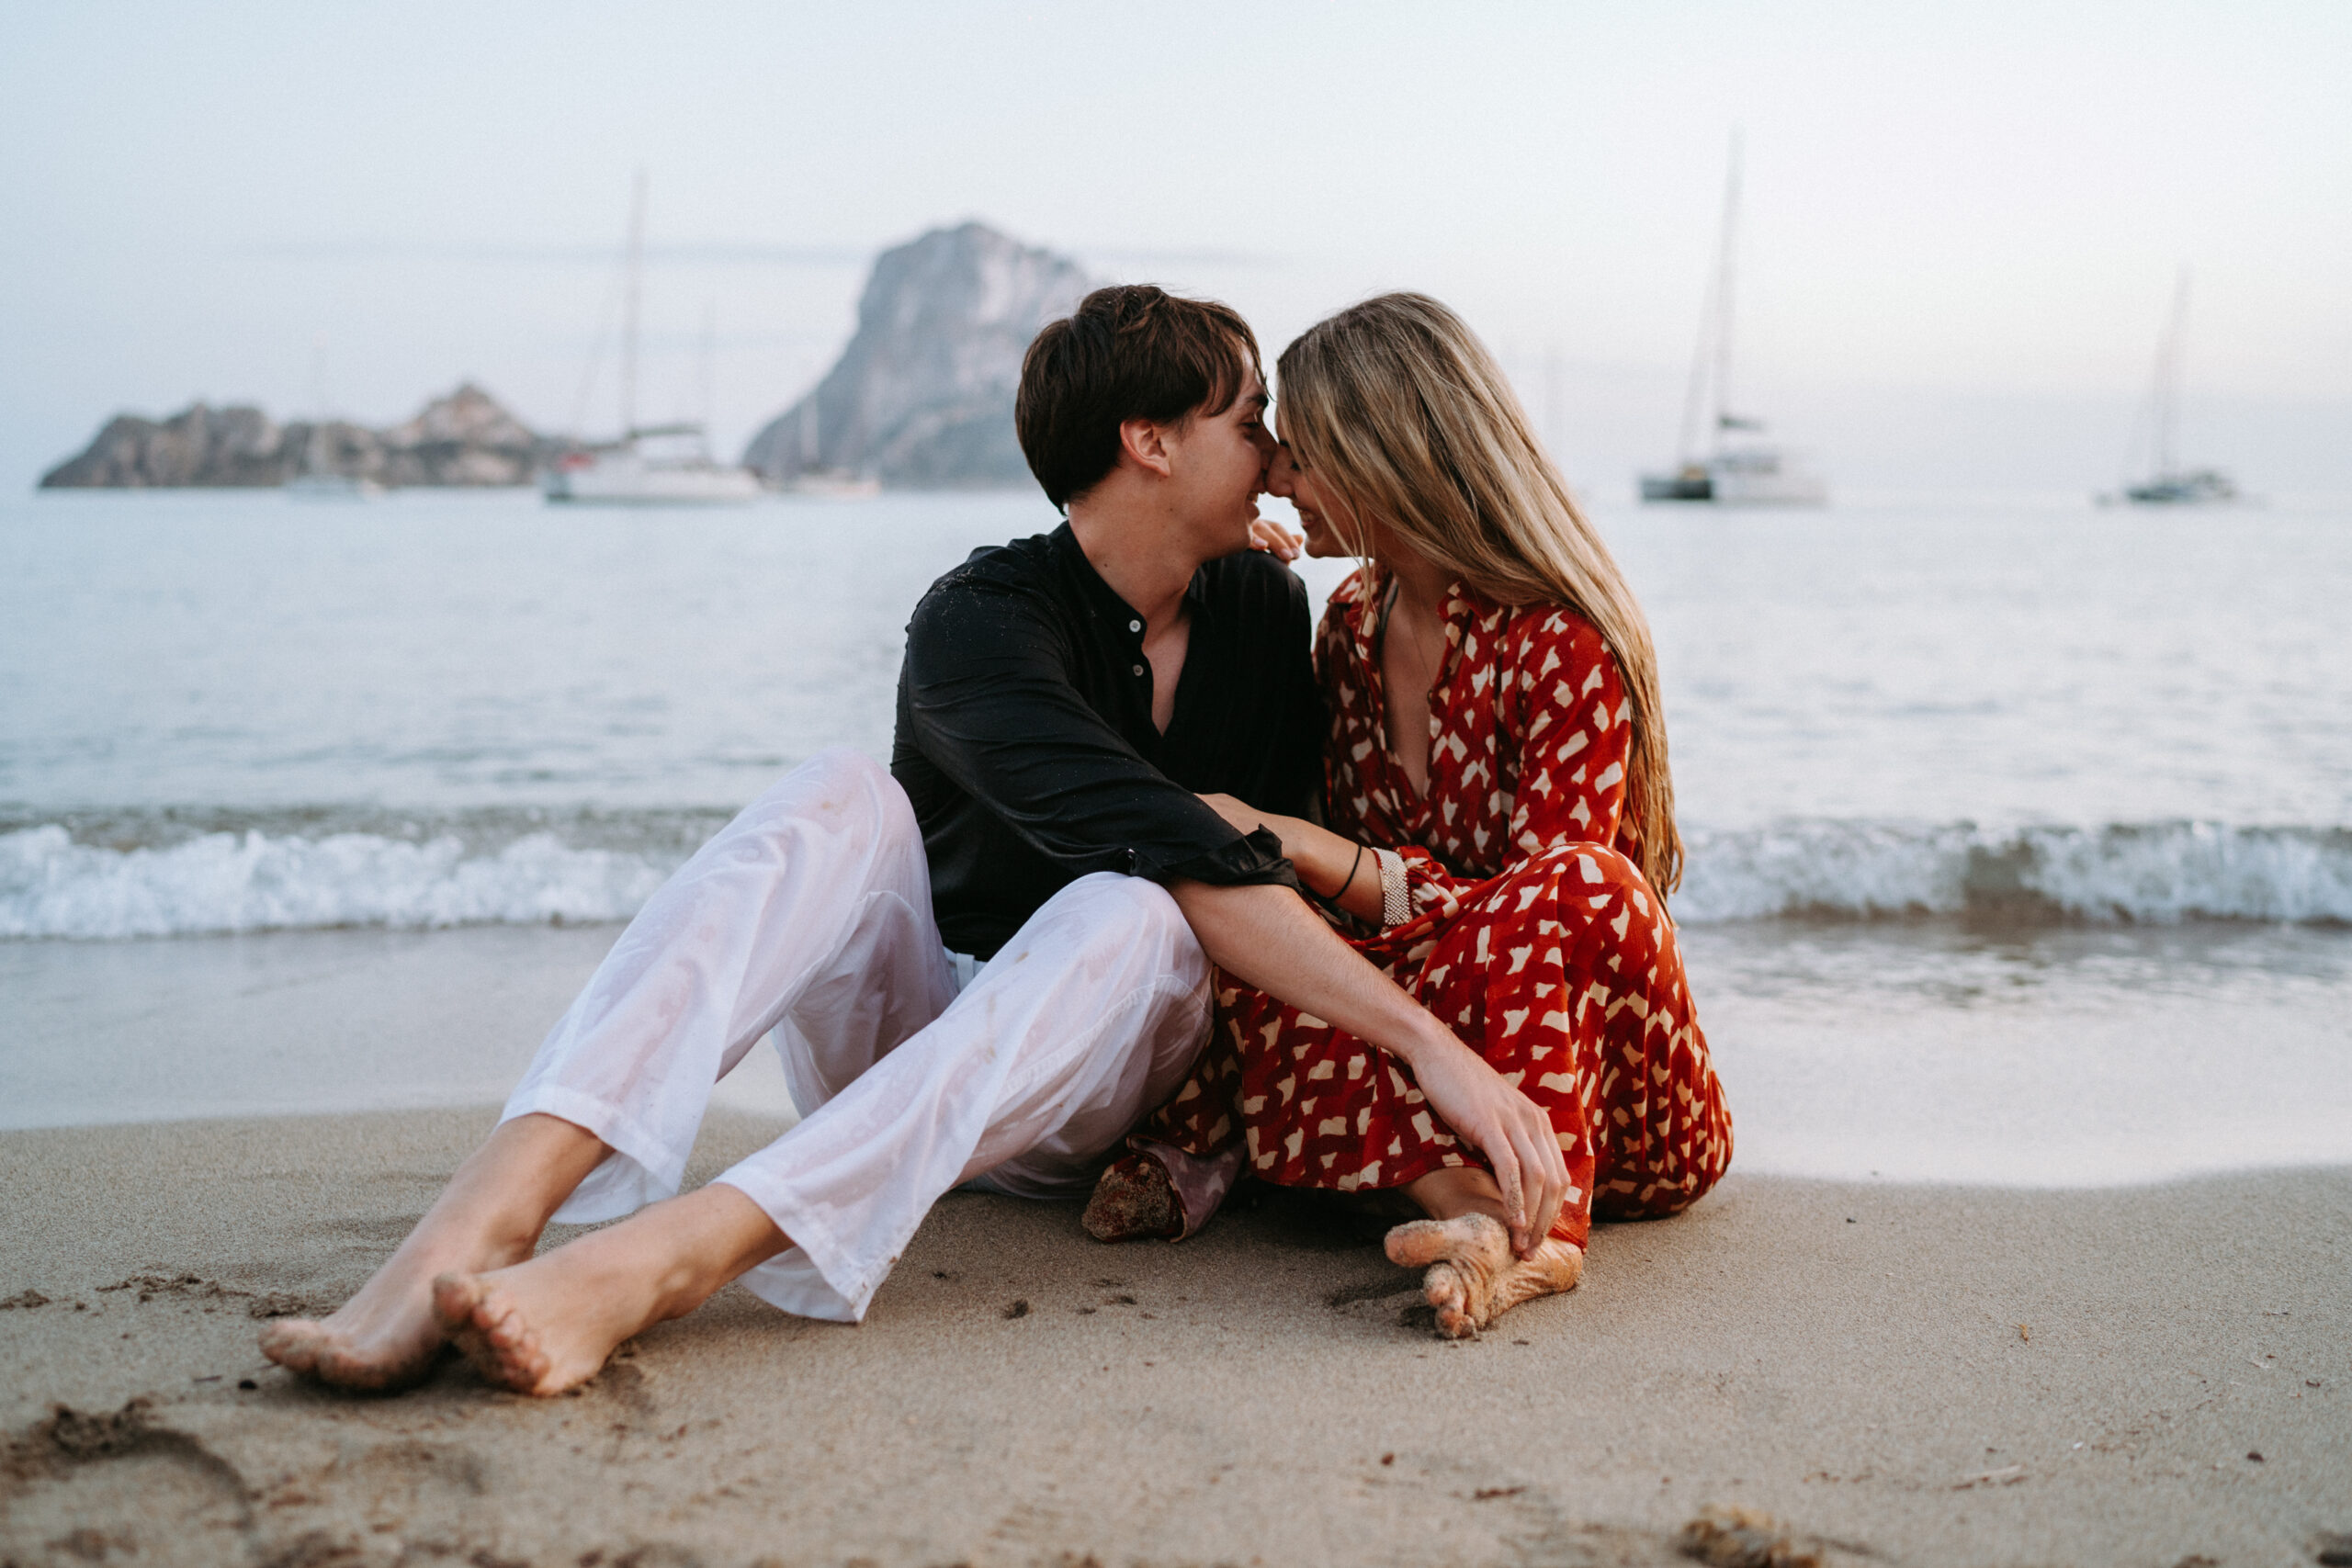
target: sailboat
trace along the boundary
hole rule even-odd
[[[600,446],[572,445],[553,461],[541,479],[547,502],[577,504],[657,506],[741,504],[760,497],[758,479],[745,468],[719,465],[710,457],[704,425],[695,421],[638,425],[635,415],[642,282],[646,177],[640,170],[635,179],[625,267],[620,386],[620,438]]]
[[[2183,505],[2225,504],[2243,499],[2229,475],[2213,468],[2184,468],[2177,459],[2177,439],[2190,275],[2185,265],[2178,273],[2172,310],[2160,339],[2150,393],[2125,462],[2128,470],[2146,444],[2151,464],[2144,479],[2126,482],[2120,493],[2097,496],[2099,504]]]
[[[324,342],[314,342],[311,368],[309,400],[311,410],[307,441],[293,471],[281,487],[288,500],[300,502],[365,502],[382,494],[382,487],[372,479],[341,471],[334,467],[326,443],[331,421],[324,384]]]
[[[1741,182],[1741,143],[1734,134],[1715,264],[1706,298],[1688,388],[1678,464],[1672,471],[1640,477],[1640,498],[1645,502],[1709,502],[1721,505],[1821,505],[1826,502],[1826,483],[1791,452],[1765,441],[1762,420],[1733,412],[1729,389],[1732,363],[1736,251]]]
[[[881,487],[878,478],[820,466],[819,400],[813,395],[803,400],[795,423],[800,462],[795,473],[780,481],[780,487],[786,493],[834,500],[868,499],[880,494]]]

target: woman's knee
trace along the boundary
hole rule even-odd
[[[1555,845],[1510,872],[1489,902],[1502,912],[1532,914],[1539,908],[1579,924],[1596,910],[1613,919],[1615,908],[1630,906],[1646,925],[1657,913],[1657,900],[1638,866],[1614,848],[1595,843]]]

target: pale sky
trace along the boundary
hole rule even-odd
[[[1381,288],[1422,288],[1459,307],[1509,363],[1577,482],[1613,494],[1672,447],[1733,128],[1747,146],[1738,373],[1743,397],[1846,486],[2077,490],[2114,480],[2179,264],[2194,268],[2187,447],[2273,493],[2352,492],[2352,5],[1977,0],[1971,4],[945,5],[53,5],[0,2],[0,485],[27,485],[119,410],[167,413],[197,397],[306,412],[315,346],[334,412],[385,423],[469,376],[543,429],[569,426],[608,301],[633,169],[650,174],[646,413],[696,410],[701,322],[716,321],[715,424],[726,452],[807,387],[846,340],[866,259],[931,226],[976,216],[1114,276],[1222,295],[1256,322],[1271,352],[1318,315]],[[584,423],[613,421],[609,352]]]

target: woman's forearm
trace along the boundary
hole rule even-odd
[[[1372,849],[1299,818],[1268,815],[1262,824],[1278,836],[1302,883],[1317,895],[1376,925],[1382,922],[1385,908],[1377,857]]]

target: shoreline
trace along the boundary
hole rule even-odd
[[[2352,937],[2312,931],[2182,927],[1989,931],[1961,924],[1780,924],[1684,927],[1684,945],[1702,1021],[1733,1103],[1740,1171],[1806,1178],[2087,1189],[2251,1169],[2352,1166],[2352,1058],[2341,1020],[2352,967]],[[349,1113],[499,1104],[623,928],[603,925],[301,931],[112,942],[0,942],[0,989],[12,1005],[0,1032],[0,1127],[119,1124],[211,1117]],[[774,1051],[756,1047],[714,1093],[718,1107],[789,1119],[793,1108]]]
[[[0,1312],[0,1419],[12,1456],[0,1484],[0,1556],[62,1564],[136,1545],[140,1562],[475,1562],[698,1563],[1673,1562],[1672,1533],[1709,1503],[1765,1510],[1837,1560],[1939,1563],[2311,1562],[2322,1532],[2352,1532],[2352,1169],[2307,1169],[2067,1192],[1817,1181],[1741,1174],[1676,1220],[1600,1228],[1581,1288],[1510,1314],[1480,1342],[1449,1347],[1409,1323],[1413,1277],[1284,1201],[1224,1218],[1191,1243],[1100,1247],[1079,1232],[1076,1207],[951,1193],[922,1229],[860,1327],[793,1320],[730,1288],[695,1314],[648,1332],[578,1398],[536,1402],[488,1390],[454,1360],[417,1392],[386,1400],[332,1396],[264,1367],[253,1312],[333,1306],[398,1238],[492,1117],[479,1109],[0,1133],[0,1301],[48,1300]],[[689,1179],[703,1180],[781,1122],[714,1110]],[[153,1402],[71,1454],[41,1425],[55,1404],[100,1416]]]

